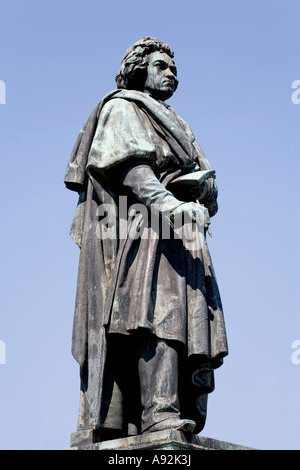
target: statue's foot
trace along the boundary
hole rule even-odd
[[[196,426],[196,425],[195,421],[184,419],[181,420],[177,418],[168,418],[164,420],[151,426],[144,431],[145,432],[153,432],[160,431],[168,429],[173,429],[185,432],[193,432]]]

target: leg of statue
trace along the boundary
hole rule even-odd
[[[102,435],[107,436],[112,439],[127,436],[140,434],[140,417],[141,413],[140,396],[140,390],[137,367],[137,361],[138,359],[135,339],[124,335],[114,334],[110,334],[108,340],[108,346],[106,370],[101,409]]]
[[[180,419],[180,413],[178,395],[178,352],[180,345],[173,341],[161,340],[150,335],[140,346],[141,350],[139,362],[139,372],[141,392],[141,400],[143,409],[142,414],[142,432],[152,432],[171,428],[191,432],[194,430],[196,422],[186,419]]]

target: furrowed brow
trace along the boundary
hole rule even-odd
[[[168,63],[165,61],[161,59],[158,59],[154,61],[153,65],[161,65],[168,66]]]
[[[160,59],[158,59],[153,62],[153,65],[158,65],[166,67],[166,68],[169,67],[172,72],[176,75],[177,75],[177,69],[175,65],[174,64],[170,64],[164,60]]]

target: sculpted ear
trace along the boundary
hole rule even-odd
[[[116,75],[115,79],[117,86],[118,89],[124,89],[126,88],[123,77],[120,72]]]

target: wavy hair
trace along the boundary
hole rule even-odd
[[[127,50],[125,55],[122,60],[120,72],[116,76],[117,89],[130,89],[143,91],[143,86],[145,81],[148,62],[148,56],[153,52],[159,51],[168,54],[171,59],[173,59],[174,55],[169,46],[155,38],[151,37],[143,37]],[[175,90],[177,88],[178,82],[177,81]]]

